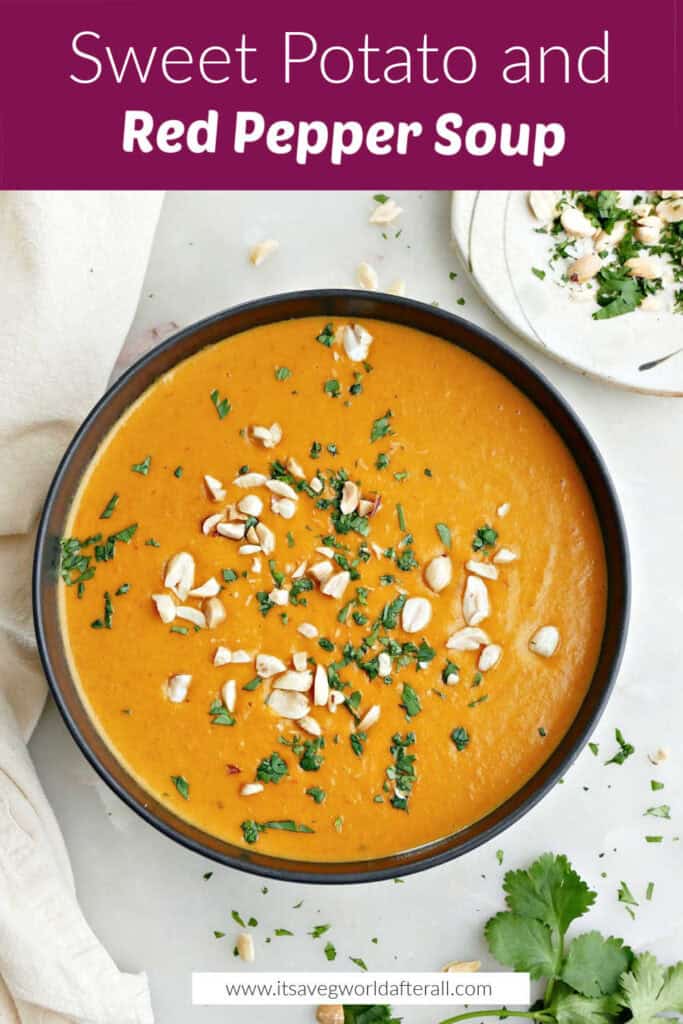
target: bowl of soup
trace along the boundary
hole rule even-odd
[[[604,464],[577,416],[539,372],[495,338],[457,317],[417,302],[355,291],[311,291],[249,302],[184,329],[146,355],[113,386],[89,415],[66,452],[48,495],[37,539],[34,580],[36,630],[43,663],[56,703],[82,752],[112,789],[148,822],[177,841],[219,862],[263,875],[312,882],[366,881],[410,873],[468,852],[513,823],[552,787],[586,742],[613,686],[625,638],[629,599],[627,546],[619,505]]]

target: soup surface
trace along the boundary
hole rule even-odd
[[[107,437],[76,495],[62,560],[62,616],[74,669],[97,725],[114,751],[147,790],[193,824],[235,843],[286,857],[324,861],[362,860],[413,848],[472,824],[520,788],[545,762],[572,722],[590,683],[604,630],[606,571],[600,530],[586,485],[567,448],[537,408],[495,370],[456,346],[405,327],[370,320],[359,324],[302,319],[256,328],[203,350],[157,381]]]

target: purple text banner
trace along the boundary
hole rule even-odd
[[[618,0],[569,7],[545,2],[393,3],[254,2],[242,4],[212,0],[93,0],[81,3],[0,0],[0,185],[7,188],[343,188],[370,187],[473,188],[530,187],[674,187],[683,185],[683,140],[680,91],[681,31],[677,0],[653,3],[636,13]]]

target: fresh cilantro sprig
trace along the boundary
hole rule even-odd
[[[544,997],[530,1010],[484,1009],[451,1017],[440,1024],[453,1024],[473,1018],[521,1018],[545,1024],[656,1024],[664,1014],[680,1021],[683,1016],[683,961],[666,969],[648,952],[637,955],[618,937],[606,937],[594,929],[568,940],[569,927],[593,906],[596,896],[564,856],[546,853],[527,869],[507,872],[503,884],[508,909],[499,913],[488,921],[484,931],[490,951],[500,963],[519,971],[528,972],[532,979],[546,981]]]
[[[392,1015],[392,1011],[390,1007],[385,1005],[344,1005],[344,1020],[345,1024],[401,1024],[402,1018],[397,1018]]]

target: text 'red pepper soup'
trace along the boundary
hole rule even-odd
[[[412,849],[471,825],[517,791],[546,761],[573,721],[593,676],[603,633],[607,582],[601,532],[586,484],[568,449],[540,411],[496,370],[454,345],[405,326],[370,320],[359,323],[306,318],[254,328],[203,350],[164,375],[140,398],[105,439],[76,496],[62,550],[61,614],[73,669],[91,714],[112,750],[147,791],[191,823],[225,840],[289,858],[320,861],[358,861]]]

